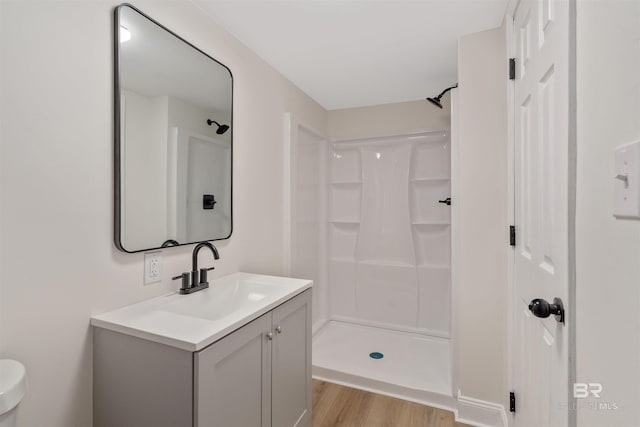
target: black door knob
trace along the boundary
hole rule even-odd
[[[532,300],[528,307],[531,312],[537,317],[542,318],[546,318],[553,314],[559,323],[564,323],[564,310],[562,302],[560,298],[554,298],[553,303],[549,303],[543,299],[536,299]]]

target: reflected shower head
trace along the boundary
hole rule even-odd
[[[212,124],[216,124],[218,128],[216,131],[217,134],[221,135],[225,133],[229,128],[229,126],[224,124],[220,124],[217,122],[213,120],[209,119],[207,119],[207,123],[210,127]]]
[[[443,109],[443,107],[441,103],[441,99],[444,95],[445,94],[452,89],[458,87],[458,84],[455,84],[455,85],[446,89],[440,93],[437,97],[433,98],[430,97],[426,98],[427,100],[436,106],[441,109]]]

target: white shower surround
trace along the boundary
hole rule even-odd
[[[450,309],[451,305],[450,266],[451,252],[450,207],[437,201],[450,197],[450,136],[448,131],[435,131],[415,134],[332,143],[330,147],[328,200],[329,204],[329,227],[328,250],[329,276],[328,284],[329,314],[330,319],[446,338],[450,337]]]
[[[451,139],[449,130],[424,131],[391,136],[328,142],[316,132],[288,117],[290,166],[288,200],[290,219],[290,275],[314,279],[314,307],[313,376],[317,378],[452,410],[455,402],[452,384],[451,305],[451,207],[437,202],[451,196]],[[385,354],[381,360],[371,359],[368,354],[375,351]]]

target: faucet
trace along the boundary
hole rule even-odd
[[[212,253],[215,260],[220,259],[219,254],[215,246],[208,242],[201,242],[195,246],[192,255],[192,269],[191,273],[185,272],[180,275],[172,278],[173,280],[182,279],[182,285],[180,289],[180,294],[189,294],[209,287],[207,276],[207,272],[214,269],[215,267],[204,268],[198,269],[198,255],[200,250],[205,247],[211,250]]]

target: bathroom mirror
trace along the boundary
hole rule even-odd
[[[232,230],[232,151],[233,119],[232,115],[233,77],[228,68],[130,5],[124,4],[116,7],[114,21],[115,63],[115,244],[121,251],[134,252],[204,241],[230,238]]]

